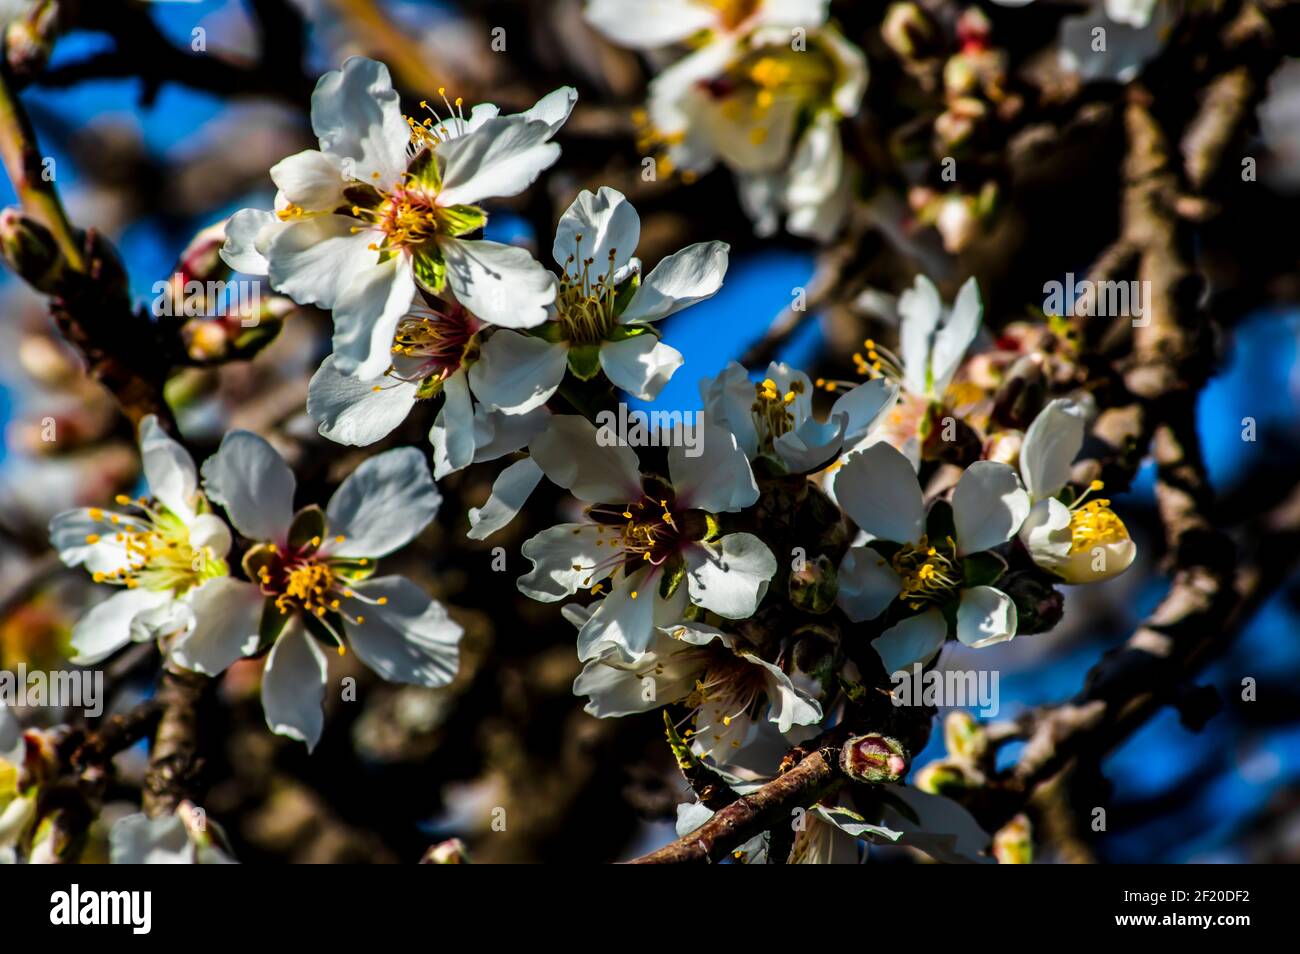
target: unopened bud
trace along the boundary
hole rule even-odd
[[[993,836],[993,853],[1000,864],[1031,864],[1033,857],[1032,826],[1027,816],[1022,813],[1017,815]]]
[[[964,50],[981,50],[986,48],[992,32],[992,23],[983,10],[976,6],[968,6],[959,17],[956,29],[957,37]]]
[[[881,27],[881,35],[886,45],[903,59],[912,60],[920,59],[933,54],[936,50],[938,34],[933,23],[926,14],[915,2],[898,2],[890,5],[885,14]]]
[[[949,795],[974,787],[978,782],[966,767],[949,761],[939,760],[926,765],[918,771],[913,780],[915,787],[930,794]]]
[[[19,209],[10,207],[0,213],[0,250],[12,270],[38,291],[48,294],[53,292],[64,271],[65,261],[52,234],[45,227]]]
[[[854,780],[872,784],[898,781],[907,772],[908,762],[906,753],[900,741],[877,733],[851,738],[842,748],[840,763],[843,772]]]
[[[981,724],[968,713],[960,710],[954,710],[947,715],[944,722],[944,739],[949,756],[974,762],[982,758],[988,752],[988,738]]]
[[[430,847],[425,853],[420,863],[425,864],[469,864],[470,860],[467,848],[463,841],[458,838],[452,838]]]
[[[821,614],[828,612],[834,605],[838,589],[837,572],[833,563],[824,553],[814,559],[805,561],[802,569],[791,571],[788,586],[790,601],[795,607],[808,613]]]

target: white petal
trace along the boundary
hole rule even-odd
[[[777,569],[775,558],[761,539],[747,533],[732,533],[711,544],[698,543],[689,547],[685,552],[688,568],[687,581],[692,602],[728,619],[743,619],[753,614],[766,593],[768,584]]]
[[[522,449],[548,426],[552,415],[543,407],[524,414],[508,414],[490,410],[481,403],[474,406],[475,459],[475,463],[493,460]]]
[[[965,470],[953,493],[952,503],[958,553],[964,555],[991,549],[1007,541],[1017,533],[1030,511],[1030,498],[1023,489],[1014,470],[1001,462],[977,461]]]
[[[381,557],[402,547],[416,537],[436,516],[442,497],[432,479],[424,453],[412,447],[400,447],[366,459],[343,481],[330,500],[326,512],[331,539],[321,549],[330,557]],[[332,536],[344,535],[344,541],[338,544]]]
[[[900,356],[905,370],[904,385],[914,394],[930,394],[930,359],[931,339],[942,316],[943,306],[938,290],[925,275],[917,275],[912,288],[907,290],[899,297],[898,310],[901,317],[900,330]]]
[[[962,591],[957,617],[957,637],[964,645],[974,648],[980,648],[1012,639],[1016,635],[1017,615],[1014,603],[1005,593],[991,586],[978,586]]]
[[[283,225],[273,212],[259,209],[244,209],[235,213],[227,222],[225,231],[226,239],[219,253],[223,261],[234,271],[249,275],[266,275],[269,271],[269,263],[265,257],[265,251],[275,233]]]
[[[319,80],[312,96],[311,121],[322,150],[338,160],[344,173],[367,184],[387,190],[399,181],[407,167],[406,149],[411,132],[402,113],[399,96],[393,88],[388,69],[383,63],[361,57],[350,57],[341,69],[326,73]]]
[[[881,378],[876,378],[853,388],[836,399],[832,407],[831,415],[844,414],[849,419],[845,429],[844,442],[846,446],[853,447],[863,440],[881,417],[893,407],[898,397],[898,385]]]
[[[947,637],[947,624],[940,610],[932,609],[915,616],[909,617],[887,630],[872,642],[883,663],[887,674],[909,670],[914,662],[927,663],[938,653]]]
[[[369,247],[374,241],[374,234],[366,230],[354,231],[359,221],[347,216],[324,214],[290,222],[275,233],[267,249],[271,285],[300,304],[316,304],[326,309],[332,309],[351,283],[378,265],[378,252]]]
[[[844,437],[847,415],[833,414],[827,422],[818,422],[810,417],[795,429],[779,436],[773,443],[774,448],[790,473],[801,473],[817,469],[839,453]]]
[[[487,198],[515,196],[528,188],[544,170],[554,164],[560,154],[560,146],[549,141],[553,132],[547,123],[510,116],[489,119],[472,132],[439,146],[436,155],[442,167],[442,188],[437,198],[439,205],[445,206],[478,204]]]
[[[837,603],[851,621],[857,622],[877,618],[901,591],[902,581],[888,561],[875,550],[866,546],[849,548],[839,566]]]
[[[757,454],[758,436],[751,410],[755,395],[755,385],[750,379],[748,371],[737,362],[732,361],[715,379],[701,379],[700,389],[706,415],[709,420],[731,431],[748,457],[752,458]]]
[[[470,390],[465,373],[457,372],[445,380],[442,391],[444,402],[431,429],[429,438],[433,448],[434,475],[438,480],[473,463],[475,449],[474,418]]]
[[[835,499],[860,528],[881,539],[901,543],[916,542],[923,533],[925,515],[923,495],[912,466],[905,456],[888,444],[881,442],[851,455],[834,476]]]
[[[576,415],[554,415],[547,429],[531,441],[530,451],[536,463],[553,483],[568,490],[581,500],[591,503],[618,503],[638,501],[642,494],[638,455],[629,447],[615,445],[601,446],[603,430],[599,431],[589,420]]]
[[[526,457],[512,464],[500,473],[493,484],[491,495],[482,508],[471,508],[469,512],[470,530],[467,537],[477,540],[484,539],[510,523],[522,508],[544,474],[531,457]]]
[[[117,540],[115,534],[122,530],[145,530],[145,525],[137,518],[104,511],[104,517],[98,520],[92,518],[90,509],[63,511],[51,519],[49,529],[50,543],[67,566],[85,565],[88,572],[110,574],[130,563],[124,543]],[[108,521],[115,515],[119,522],[115,524]],[[94,543],[87,542],[91,537],[99,537]]]
[[[307,150],[285,158],[271,168],[270,174],[277,187],[288,202],[305,210],[331,212],[341,206],[348,205],[343,193],[345,183],[337,159],[317,150]]]
[[[615,44],[636,49],[649,49],[675,44],[700,31],[713,28],[719,19],[719,14],[707,4],[685,0],[592,0],[585,8],[584,15],[589,23]]]
[[[205,492],[211,500],[224,506],[233,525],[244,536],[254,541],[284,542],[293,516],[293,500],[296,484],[292,471],[271,445],[259,436],[247,431],[234,431],[226,434],[217,453],[204,462],[202,472]]]
[[[777,666],[748,653],[742,653],[743,658],[765,670],[765,689],[769,705],[768,717],[782,733],[789,731],[793,725],[812,725],[821,721],[823,714],[819,703],[797,689],[788,675]]]
[[[605,341],[600,345],[599,354],[600,365],[612,383],[640,400],[654,400],[684,361],[682,354],[670,346],[662,343],[655,334],[646,333],[617,341]]]
[[[458,301],[482,320],[504,328],[528,328],[546,321],[547,306],[554,302],[556,289],[554,277],[524,249],[491,241],[447,239],[438,242],[447,266],[447,280]]]
[[[691,245],[662,260],[643,281],[619,320],[625,324],[657,321],[700,301],[710,298],[720,289],[728,266],[729,247],[727,243],[717,241]]]
[[[609,554],[608,546],[596,544],[605,536],[595,524],[561,524],[543,531],[526,541],[521,549],[521,554],[533,563],[533,570],[518,579],[517,585],[520,591],[533,599],[543,602],[556,602],[574,594],[578,589],[594,585],[599,578],[592,579],[592,568]]]
[[[673,689],[688,691],[692,687],[679,679],[668,680],[658,667],[648,667],[624,662],[622,652],[616,647],[611,647],[586,663],[573,685],[573,694],[589,698],[583,710],[596,718],[619,717],[652,710],[679,700],[685,693]],[[652,691],[647,692],[646,678],[651,681]]]
[[[713,513],[740,511],[758,500],[759,491],[746,455],[730,432],[707,422],[698,432],[697,456],[688,456],[688,447],[677,445],[668,450],[668,466],[678,505],[687,508],[698,508]]]
[[[121,818],[114,823],[109,833],[110,864],[195,864],[195,850],[182,819],[175,814],[152,819],[143,814],[132,814]]]
[[[364,623],[348,625],[348,642],[363,663],[389,681],[432,687],[445,686],[455,678],[459,661],[459,643],[464,630],[450,618],[443,604],[433,600],[412,582],[403,577],[392,576],[369,580],[355,587],[356,591],[373,600],[387,599],[383,606],[365,605],[355,600],[350,606],[352,613],[364,617]]]
[[[524,119],[540,121],[546,124],[550,133],[554,135],[568,118],[578,99],[577,91],[573,87],[565,86],[556,89],[539,100],[530,108],[519,115]]]
[[[489,407],[511,414],[521,414],[542,407],[562,382],[566,367],[568,350],[564,342],[549,342],[541,338],[505,330],[494,332],[483,344],[478,359],[469,369],[469,377],[475,396]]]
[[[609,267],[611,252],[616,272],[626,265],[636,252],[640,234],[640,219],[635,209],[622,193],[609,187],[601,187],[596,194],[583,190],[563,214],[557,227],[552,253],[556,264],[569,274],[581,274],[586,260],[592,259],[591,271],[602,276]]]
[[[267,724],[272,732],[305,743],[310,752],[319,740],[323,727],[322,703],[327,681],[327,663],[325,655],[294,614],[267,656],[262,679],[262,701]]]
[[[632,659],[647,651],[655,636],[655,605],[659,598],[657,569],[647,566],[619,580],[610,593],[599,605],[578,633],[577,646],[579,659],[585,661],[599,654],[608,647],[616,647],[626,659]]]
[[[123,589],[94,607],[81,618],[73,628],[71,644],[76,653],[71,662],[76,665],[91,666],[101,661],[134,639],[146,639],[152,634],[133,624],[138,616],[173,602],[171,593],[148,590],[140,587],[133,589]]]
[[[239,659],[256,651],[259,644],[259,627],[266,598],[254,584],[226,577],[220,577],[207,581],[190,594],[189,599],[194,617],[194,626],[173,644],[170,658],[181,667],[210,676],[218,675]]]
[[[160,427],[154,415],[149,415],[141,420],[139,431],[140,445],[144,474],[152,495],[174,514],[187,523],[194,517],[191,503],[198,488],[198,475],[193,461],[188,452]]]
[[[401,255],[360,273],[342,290],[333,306],[334,329],[333,344],[336,366],[340,372],[364,379],[372,379],[384,373],[391,366],[393,341],[400,320],[409,312],[416,285],[408,260]]]
[[[1062,489],[1069,478],[1071,465],[1082,447],[1086,423],[1086,412],[1078,403],[1067,399],[1058,399],[1050,402],[1037,416],[1026,431],[1020,454],[1020,470],[1026,490],[1035,501],[1054,496]]]
[[[1036,503],[1025,520],[1019,532],[1020,539],[1036,563],[1048,569],[1060,564],[1068,557],[1072,542],[1071,513],[1065,505],[1052,496]]]
[[[189,525],[188,540],[193,549],[207,548],[219,559],[228,553],[232,543],[232,536],[226,523],[214,514],[206,513],[196,517]]]
[[[983,307],[976,281],[972,276],[961,286],[951,312],[941,328],[936,332],[931,353],[931,369],[933,377],[933,393],[941,396],[947,388],[968,348],[978,333],[983,315]]]
[[[403,422],[416,402],[417,384],[383,376],[365,380],[344,374],[338,369],[335,356],[330,354],[310,380],[307,401],[307,412],[318,424],[321,435],[336,443],[352,446],[367,446],[385,437]]]

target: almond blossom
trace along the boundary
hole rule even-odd
[[[230,219],[222,257],[234,269],[249,274],[267,274],[273,287],[301,304],[314,304],[333,312],[335,365],[342,373],[370,379],[386,371],[397,325],[410,308],[417,286],[437,295],[449,286],[458,301],[482,320],[509,327],[528,327],[542,322],[555,293],[550,275],[522,248],[468,237],[486,224],[483,200],[519,194],[559,157],[559,147],[550,141],[567,117],[577,97],[571,88],[557,89],[525,113],[502,117],[490,103],[477,106],[466,117],[459,100],[422,122],[404,117],[386,65],[354,56],[339,70],[322,75],[312,96],[312,124],[321,146],[284,159],[270,171],[279,191],[274,212],[245,209]]]
[[[118,592],[90,610],[73,628],[74,664],[93,665],[133,641],[144,641],[185,630],[213,606],[212,594],[220,589],[229,571],[225,558],[232,544],[229,530],[199,490],[196,466],[186,449],[167,435],[152,414],[140,421],[139,448],[149,495],[134,500],[122,494],[115,499],[119,509],[85,508],[61,512],[50,521],[50,541],[67,566],[84,566],[96,583],[119,588]]]
[[[217,453],[203,464],[204,487],[211,499],[224,507],[236,531],[256,544],[244,555],[243,569],[249,581],[227,578],[205,592],[207,613],[172,646],[172,661],[185,668],[214,677],[242,657],[269,649],[262,681],[262,703],[270,730],[315,747],[323,727],[321,704],[328,676],[323,645],[354,651],[363,663],[387,680],[432,687],[446,685],[456,675],[461,627],[449,618],[446,609],[402,576],[375,576],[377,559],[404,547],[433,520],[441,500],[420,451],[401,447],[365,460],[338,488],[324,511],[313,505],[294,512],[295,478],[287,464],[265,440],[245,430],[227,433]]]

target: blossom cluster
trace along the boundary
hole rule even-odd
[[[357,56],[319,79],[310,107],[318,148],[287,157],[269,170],[278,192],[272,209],[244,209],[228,220],[221,255],[234,271],[263,278],[278,293],[331,314],[332,351],[312,377],[306,407],[323,438],[364,448],[392,435],[420,401],[436,405],[428,446],[391,448],[360,463],[323,507],[299,500],[293,470],[262,436],[234,430],[202,465],[151,416],[138,427],[147,493],[57,515],[49,532],[60,557],[115,592],[83,617],[73,635],[77,664],[95,665],[131,642],[158,640],[169,665],[215,678],[241,659],[263,657],[262,702],[270,730],[314,747],[323,735],[328,652],[351,653],[386,680],[437,688],[455,678],[462,630],[445,607],[404,576],[378,574],[378,562],[406,546],[435,519],[442,499],[435,481],[473,464],[504,459],[487,502],[468,513],[470,537],[484,540],[512,523],[544,480],[571,495],[574,519],[538,532],[521,547],[532,568],[516,582],[522,595],[563,606],[583,668],[573,687],[594,717],[620,717],[668,706],[684,751],[741,791],[777,773],[781,752],[845,720],[864,688],[892,672],[934,663],[950,640],[978,649],[1051,628],[1061,613],[1056,585],[1097,583],[1125,570],[1136,549],[1097,481],[1071,481],[1093,411],[1088,394],[1052,393],[1017,427],[993,406],[1010,359],[986,354],[979,287],[968,279],[950,305],[924,275],[900,298],[897,348],[865,340],[853,381],[818,381],[780,361],[758,369],[734,363],[699,385],[703,423],[689,454],[679,441],[657,455],[604,438],[596,419],[624,397],[652,401],[684,363],[657,323],[719,292],[731,251],[723,241],[697,242],[642,269],[639,216],[625,195],[609,187],[579,191],[556,224],[550,269],[524,248],[484,239],[491,201],[523,194],[561,155],[556,140],[578,97],[561,87],[519,114],[440,97],[406,114],[384,64]],[[699,174],[719,161],[735,172],[744,204],[760,227],[825,237],[837,230],[851,176],[837,124],[861,104],[866,63],[827,19],[825,3],[676,3],[654,32],[620,0],[591,0],[586,16],[616,42],[662,48],[690,40],[691,52],[659,75],[651,86],[646,130],[669,166]],[[823,802],[795,855],[821,861],[867,837],[927,844],[921,834]],[[121,836],[122,852],[225,855],[188,837],[183,818],[131,823]],[[0,792],[0,842],[29,812],[23,791]],[[708,815],[698,804],[681,809],[685,831]],[[807,47],[791,51],[790,29],[798,29]],[[882,748],[885,765],[904,758]]]

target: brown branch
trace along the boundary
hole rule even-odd
[[[171,814],[186,799],[194,800],[198,781],[203,765],[198,742],[198,708],[210,681],[207,677],[194,673],[164,668],[157,693],[162,710],[144,782],[143,805],[145,812],[153,817]]]

